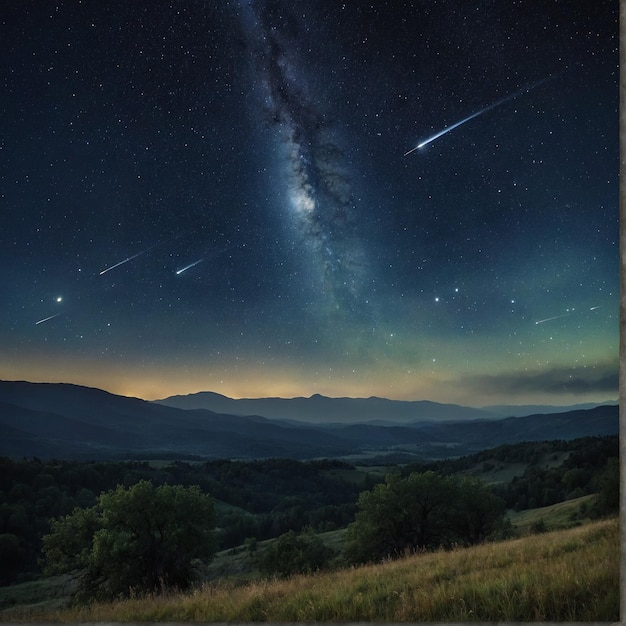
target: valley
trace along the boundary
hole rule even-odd
[[[563,594],[564,612],[556,617],[553,600],[545,597],[532,571],[501,573],[503,597],[493,599],[488,581],[460,580],[453,590],[447,572],[458,572],[466,559],[494,558],[494,553],[511,554],[508,564],[532,549],[551,554],[547,539],[571,553],[560,567],[576,571],[575,559],[591,559],[588,569],[579,572],[591,589],[601,579],[612,595],[618,572],[612,564],[604,573],[591,554],[608,562],[607,542],[615,540],[610,520],[617,516],[619,499],[619,407],[610,404],[551,413],[471,419],[419,419],[394,421],[394,414],[365,423],[319,422],[218,413],[202,408],[183,409],[74,386],[0,382],[0,427],[5,435],[0,444],[0,550],[4,566],[0,583],[0,620],[64,619],[95,621],[175,619],[257,620],[260,614],[251,609],[245,594],[268,594],[258,610],[277,619],[403,619],[407,616],[429,619],[470,619],[483,614],[485,620],[585,619],[592,607],[598,620],[617,620],[616,605],[589,591],[584,600],[571,585],[571,575],[555,583],[553,594]],[[46,575],[41,569],[42,537],[49,533],[53,519],[61,519],[80,507],[87,510],[118,485],[131,487],[144,481],[156,487],[174,485],[197,488],[214,502],[216,553],[197,572],[199,584],[189,596],[163,596],[95,608],[69,609],[74,587],[71,577]],[[465,541],[442,544],[438,558],[428,552],[377,564],[356,565],[348,560],[349,529],[358,517],[363,494],[380,491],[394,475],[400,483],[418,475],[453,485],[482,485],[502,508],[503,518],[475,545]],[[324,555],[311,579],[299,579],[298,567],[284,580],[272,570],[278,557],[270,555],[290,544]],[[292,603],[273,604],[292,580],[317,587],[342,585],[342,597],[310,600],[327,608],[295,611]],[[423,605],[416,595],[416,583],[430,589],[429,594],[452,593],[478,603],[466,613]],[[440,577],[434,580],[391,581],[389,572],[414,558],[421,565],[439,558]],[[386,594],[409,593],[407,603],[361,605],[361,589],[378,597],[368,581],[373,577]],[[541,609],[540,613],[512,612],[509,608],[521,581]],[[190,610],[197,598],[211,598],[211,611],[204,600]],[[235,603],[243,607],[239,613],[226,608]],[[347,603],[354,612],[347,614],[340,607]]]

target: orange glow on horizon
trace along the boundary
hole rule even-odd
[[[234,399],[270,397],[308,397],[316,393],[329,397],[356,397],[363,398],[375,396],[399,400],[422,400],[478,407],[493,404],[573,404],[584,401],[603,402],[611,399],[612,394],[599,395],[537,393],[514,396],[510,394],[482,394],[444,373],[426,369],[420,372],[407,371],[400,368],[372,371],[337,370],[313,373],[293,367],[282,369],[265,367],[216,372],[207,368],[177,368],[154,365],[150,367],[127,363],[112,365],[100,361],[78,360],[45,362],[39,359],[34,362],[11,363],[0,367],[0,380],[26,380],[32,382],[67,383],[102,389],[114,394],[150,400],[162,399],[174,395],[184,395],[206,391],[215,392]]]

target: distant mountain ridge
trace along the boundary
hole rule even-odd
[[[499,419],[507,417],[519,417],[534,414],[548,414],[595,408],[598,404],[562,406],[527,405],[523,406],[499,405],[476,408],[453,404],[444,404],[425,400],[415,401],[392,400],[378,397],[358,398],[342,397],[332,398],[316,394],[309,397],[281,398],[276,397],[235,399],[210,391],[184,395],[177,395],[153,401],[158,404],[184,409],[203,409],[237,415],[262,415],[270,419],[290,420],[302,422],[347,424],[373,422],[378,423],[411,424],[418,421],[452,421],[472,419]]]
[[[560,406],[550,405],[490,405],[482,408],[502,417],[521,417],[536,414],[551,414],[582,410],[586,410],[595,408],[599,406],[609,406],[618,404],[618,399],[597,403],[580,403],[572,405],[564,405]]]
[[[392,400],[374,396],[367,398],[353,398],[347,397],[331,398],[317,394],[308,397],[282,398],[275,397],[248,399],[234,399],[212,392],[200,392],[183,396],[174,396],[154,401],[155,403],[183,409],[205,409],[239,415],[259,414],[272,419],[304,422],[344,424],[374,422],[410,423],[421,420],[449,421],[467,419],[490,419],[499,417],[488,410],[478,409],[452,404],[443,404],[427,401],[410,401]]]
[[[119,396],[97,389],[62,383],[31,383],[23,381],[0,381],[0,455],[72,458],[119,458],[143,456],[186,456],[195,455],[208,458],[260,458],[285,455],[288,449],[294,458],[309,458],[323,451],[332,456],[347,451],[344,442],[320,432],[277,424],[263,417],[224,415],[204,410],[183,410],[156,404],[139,399]]]
[[[255,459],[273,457],[300,459],[325,458],[367,458],[401,454],[410,459],[425,460],[463,455],[505,443],[611,435],[619,433],[619,406],[610,405],[549,415],[544,414],[510,418],[418,419],[404,423],[378,424],[373,420],[360,423],[316,423],[284,419],[272,419],[259,415],[238,415],[201,409],[183,409],[70,384],[32,383],[21,381],[0,381],[0,455],[15,458],[30,457],[67,459],[216,458]],[[314,406],[332,407],[336,399],[313,397]],[[379,408],[383,399],[375,398],[347,404],[362,409],[371,400]],[[393,401],[383,401],[381,405],[388,408]],[[413,413],[404,415],[405,419],[416,418]],[[345,399],[340,399],[339,406],[346,406]],[[452,405],[441,405],[448,411]],[[329,411],[329,419],[337,414]]]

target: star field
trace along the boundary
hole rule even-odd
[[[234,397],[324,395],[424,399],[473,405],[604,401],[618,394],[618,39],[618,2],[548,1],[539,13],[529,1],[341,2],[242,0],[143,2],[61,0],[53,4],[6,1],[1,18],[0,187],[3,227],[0,231],[0,379],[78,383],[150,399],[208,389]]]

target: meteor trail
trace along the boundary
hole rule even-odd
[[[218,250],[176,271],[176,275],[179,275],[191,268],[208,259],[212,259],[217,257],[231,249],[237,246],[232,244],[220,250]]]
[[[421,148],[431,142],[437,139],[447,133],[450,132],[459,126],[497,106],[498,105],[494,104],[471,115],[437,133],[429,138],[425,140],[412,149],[406,152],[404,155],[405,156],[416,150]]]
[[[206,259],[202,258],[186,266],[181,269],[176,271],[176,275],[179,275],[191,268],[197,265]]]
[[[146,250],[144,250],[125,259],[101,271],[98,275],[102,275],[130,261],[148,252],[158,245],[157,243]]]
[[[537,325],[550,321],[558,319],[565,317],[570,316],[570,313],[565,313],[567,314],[563,314],[544,319],[535,322],[536,326]]]
[[[35,321],[35,325],[38,325],[50,320],[62,314],[58,313],[57,314],[47,317],[36,322]]]
[[[421,148],[451,131],[471,120],[507,102],[516,98],[520,95],[528,92],[549,79],[544,79],[528,87],[519,90],[501,99],[463,119],[447,127],[421,142],[415,147],[405,152],[403,156],[407,156],[416,150]]]
[[[99,275],[102,275],[124,264],[137,257],[144,252],[140,252],[117,263],[112,266],[105,269],[100,272]]]

